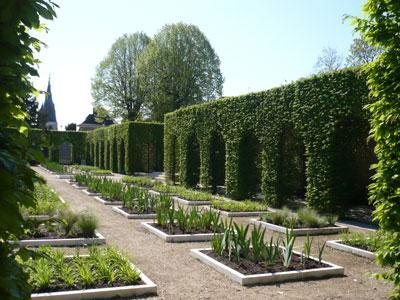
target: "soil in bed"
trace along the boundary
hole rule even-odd
[[[56,282],[52,283],[52,286],[48,288],[39,290],[34,290],[33,293],[45,293],[54,292],[73,291],[80,290],[93,289],[106,288],[117,287],[121,287],[133,285],[135,286],[138,285],[143,285],[146,283],[141,280],[133,284],[128,284],[121,282],[117,282],[110,284],[111,283],[105,281],[97,282],[94,284],[90,286],[85,286],[77,284],[71,287],[66,286],[66,285],[56,281]]]
[[[170,231],[169,229],[163,227],[157,223],[149,223],[150,226],[154,227],[163,232],[169,235],[191,234],[197,234],[214,233],[214,231],[210,230],[198,230],[194,229],[190,231],[183,231],[176,225],[174,225]],[[221,233],[223,232],[221,228],[217,231],[217,233]]]
[[[125,212],[129,214],[155,214],[155,211],[150,208],[148,208],[144,211],[142,211],[134,207],[133,208],[121,207],[121,209]]]
[[[21,239],[24,240],[46,239],[63,239],[82,238],[94,238],[95,236],[88,237],[78,233],[73,235],[66,235],[58,230],[50,230],[44,226],[41,225],[40,228],[31,234],[27,234],[23,235]]]
[[[283,266],[283,263],[281,258],[278,259],[274,265],[268,265],[264,262],[256,263],[248,259],[241,258],[239,264],[235,261],[230,261],[228,254],[224,252],[222,256],[218,254],[211,250],[201,252],[223,264],[245,275],[261,274],[266,273],[272,273],[290,271],[297,271],[328,267],[328,265],[314,260],[308,259],[306,260],[304,266],[300,260],[300,256],[293,253],[293,254],[290,266],[287,268]]]

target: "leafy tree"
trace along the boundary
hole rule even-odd
[[[144,99],[143,93],[138,83],[138,76],[136,68],[137,61],[139,56],[145,47],[150,42],[150,38],[144,33],[137,32],[131,35],[124,35],[116,40],[106,57],[101,61],[96,70],[95,76],[92,80],[92,95],[95,101],[95,106],[103,106],[112,113],[114,117],[119,117],[126,118],[132,121],[136,119],[139,112],[142,106]]]
[[[18,236],[22,235],[25,223],[18,208],[22,205],[29,207],[35,205],[33,194],[34,182],[40,180],[34,171],[29,168],[27,164],[28,160],[38,158],[30,148],[27,139],[28,124],[25,120],[26,115],[23,110],[24,100],[36,92],[29,80],[33,76],[37,76],[35,52],[40,50],[41,42],[31,35],[31,30],[43,29],[42,20],[55,18],[54,4],[50,1],[44,0],[1,0],[0,5],[0,140],[0,275],[0,294],[2,299],[30,299],[30,287],[27,281],[27,276],[15,257],[26,258],[26,250],[14,251],[8,241],[12,235]]]
[[[31,128],[38,128],[38,103],[36,97],[30,96],[29,96],[24,99],[24,102],[23,109],[26,114],[26,121]]]
[[[369,0],[362,6],[365,13],[365,19],[354,17],[353,22],[356,29],[368,43],[382,49],[382,53],[371,63],[365,67],[368,77],[368,82],[371,95],[375,100],[368,108],[371,114],[372,136],[376,143],[375,152],[379,162],[373,166],[376,172],[373,177],[374,181],[370,186],[370,198],[375,206],[375,219],[379,221],[382,235],[382,242],[377,253],[377,260],[381,265],[391,267],[390,271],[384,273],[379,277],[393,282],[395,287],[391,295],[392,299],[400,299],[400,150],[400,38],[400,2],[396,0]]]
[[[339,55],[336,49],[329,47],[324,47],[322,51],[322,53],[318,58],[316,63],[314,67],[317,73],[322,73],[337,70],[341,68],[343,64],[343,56]]]
[[[75,123],[72,123],[68,124],[65,128],[66,130],[71,131],[76,131],[77,129],[77,125]]]
[[[214,50],[205,36],[196,26],[180,23],[164,26],[161,31],[157,34],[139,58],[138,69],[141,87],[145,90],[146,105],[146,109],[145,113],[150,115],[152,119],[163,121],[163,117],[165,113],[175,110],[183,106],[199,103],[215,99],[222,95],[223,77],[220,70],[220,61]]]
[[[371,45],[363,39],[361,38],[355,38],[353,41],[352,45],[350,47],[349,54],[346,60],[348,66],[357,66],[369,63],[375,60],[375,59],[381,51],[381,49],[380,48],[373,45]]]

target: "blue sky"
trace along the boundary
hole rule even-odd
[[[106,54],[114,41],[123,34],[142,31],[151,36],[158,32],[165,24],[183,22],[197,25],[207,37],[221,60],[221,67],[225,80],[223,94],[229,96],[268,89],[312,74],[314,65],[323,48],[329,46],[337,49],[339,53],[346,55],[353,39],[352,26],[342,20],[344,14],[360,15],[363,1],[359,0],[203,0],[78,0],[55,1],[60,7],[57,11],[58,18],[51,22],[46,22],[50,32],[39,36],[48,46],[38,55],[42,62],[39,69],[40,77],[34,80],[35,87],[45,91],[49,74],[51,74],[53,98],[55,103],[58,122],[63,127],[70,122],[81,123],[92,108],[90,85],[96,66]]]

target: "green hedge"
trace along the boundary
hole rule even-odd
[[[59,162],[59,149],[61,145],[65,142],[72,144],[72,163],[80,164],[83,159],[84,159],[86,134],[85,132],[67,131],[58,131],[35,129],[30,129],[29,131],[28,138],[30,143],[48,151],[48,160]]]
[[[366,201],[366,189],[369,179],[369,165],[374,158],[367,141],[369,127],[367,113],[363,108],[369,101],[365,78],[359,69],[345,69],[340,71],[319,75],[266,91],[242,96],[225,98],[208,103],[187,107],[165,115],[164,148],[164,160],[165,172],[170,180],[176,180],[175,172],[179,174],[179,179],[185,186],[192,186],[198,183],[205,187],[215,188],[216,182],[220,181],[221,172],[216,172],[216,165],[224,165],[215,157],[225,152],[225,183],[228,194],[235,198],[241,199],[251,196],[260,191],[260,186],[267,202],[272,205],[282,205],[287,198],[303,193],[310,205],[318,209],[332,211],[337,210],[343,206]],[[222,148],[215,145],[215,137],[222,137]],[[194,152],[192,145],[199,144],[199,150]]]
[[[162,171],[163,167],[163,124],[158,123],[136,122],[129,122],[118,125],[115,125],[94,130],[87,133],[85,157],[86,156],[87,163],[105,169],[110,169],[115,172],[131,174],[135,172],[141,172]]]
[[[115,172],[130,174],[136,172],[162,171],[163,167],[163,124],[158,123],[136,122],[123,123],[123,124],[100,128],[93,131],[86,132],[64,131],[52,131],[35,129],[31,129],[29,133],[29,138],[31,143],[39,147],[48,149],[49,159],[53,161],[59,161],[59,147],[65,142],[72,143],[72,153],[73,159],[72,163],[79,164],[85,159],[86,164],[95,166],[104,169],[109,169]]]

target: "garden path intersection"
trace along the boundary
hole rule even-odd
[[[106,239],[107,244],[114,246],[126,253],[136,266],[146,274],[157,286],[158,296],[145,299],[361,299],[386,299],[388,293],[391,288],[389,284],[371,278],[369,274],[383,271],[371,260],[326,248],[324,254],[324,260],[345,267],[345,276],[320,280],[292,282],[270,285],[264,285],[249,287],[241,286],[208,266],[202,263],[190,255],[190,249],[211,247],[209,242],[178,243],[167,243],[145,230],[141,225],[142,220],[129,220],[112,211],[111,207],[103,205],[69,184],[64,180],[39,168],[33,168],[46,179],[48,185],[56,191],[70,206],[75,211],[89,211],[98,217],[100,224],[99,231]],[[316,254],[317,241],[337,239],[339,235],[315,236],[313,245],[312,254]],[[296,241],[295,250],[301,250],[305,237],[298,237]],[[235,218],[235,222],[247,224],[250,218]],[[267,230],[267,238],[278,235]]]

